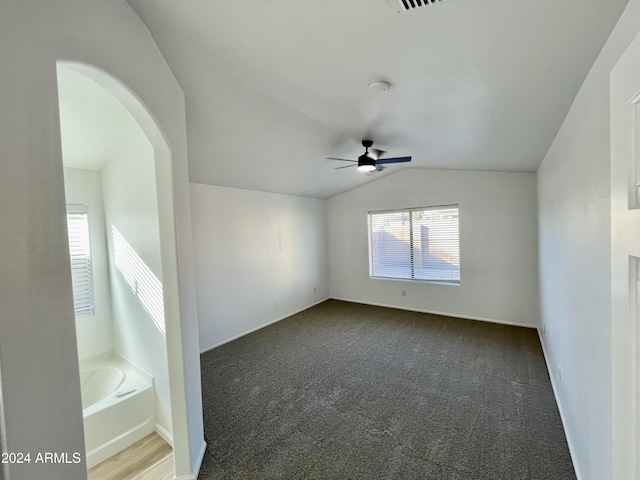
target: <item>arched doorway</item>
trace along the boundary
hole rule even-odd
[[[109,170],[99,182],[103,186],[104,232],[110,289],[111,314],[115,331],[110,355],[107,341],[96,350],[85,349],[83,353],[89,361],[100,361],[101,357],[119,355],[139,369],[142,378],[161,363],[165,371],[156,370],[149,380],[154,384],[154,403],[156,410],[152,425],[147,424],[139,428],[138,436],[152,428],[174,446],[175,476],[180,477],[191,474],[179,305],[177,248],[173,204],[171,147],[152,114],[130,89],[108,73],[89,65],[72,62],[57,62],[59,83],[71,79],[103,96],[105,105],[110,101],[113,116],[118,108],[129,115],[130,129],[137,129],[144,140],[139,141],[127,136],[130,158],[118,161],[102,158],[92,170],[101,172],[107,162]],[[119,384],[111,394],[116,397],[119,406],[123,398],[143,389],[135,385]],[[81,327],[77,318],[76,329],[79,339],[96,324]],[[118,449],[122,445],[112,445],[95,458],[102,459],[110,449]],[[123,150],[116,148],[105,156],[116,157],[123,154]],[[65,142],[65,121],[61,118],[64,158]],[[140,168],[138,164],[139,157],[147,157],[148,163]],[[133,191],[131,185],[135,182],[145,192]],[[107,107],[95,110],[98,117]],[[105,122],[98,122],[97,128],[105,127]],[[71,202],[80,207],[87,202]],[[88,122],[97,120],[85,116]],[[148,213],[154,210],[155,219]],[[79,131],[69,135],[83,135]]]

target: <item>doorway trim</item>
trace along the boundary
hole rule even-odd
[[[180,306],[179,285],[179,270],[174,211],[174,199],[172,149],[166,135],[151,111],[144,103],[128,86],[106,71],[90,64],[73,61],[59,60],[56,68],[68,69],[80,74],[99,84],[124,106],[139,125],[153,148],[156,174],[159,232],[163,286],[167,352],[173,438],[175,479],[194,480],[207,444],[203,444],[201,458],[191,461],[191,439],[189,433],[185,372]],[[195,472],[191,469],[195,462]]]

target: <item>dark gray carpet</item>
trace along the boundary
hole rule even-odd
[[[362,305],[331,300],[202,355],[202,369],[205,435],[208,444],[199,479],[299,479],[542,480],[576,479],[537,335],[534,330]]]

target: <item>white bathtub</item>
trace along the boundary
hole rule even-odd
[[[153,386],[153,381],[124,361],[115,356],[81,366],[81,382],[87,466],[89,469],[154,431],[155,423],[155,404]]]

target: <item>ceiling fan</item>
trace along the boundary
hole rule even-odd
[[[358,157],[358,160],[353,160],[331,157],[326,157],[327,159],[348,162],[353,164],[340,167],[336,167],[335,169],[342,169],[357,166],[358,170],[369,174],[385,169],[382,165],[386,164],[410,162],[412,158],[409,156],[405,157],[381,158],[386,152],[382,150],[374,149],[368,150],[373,144],[373,140],[362,140],[362,144],[365,149],[364,154]]]

